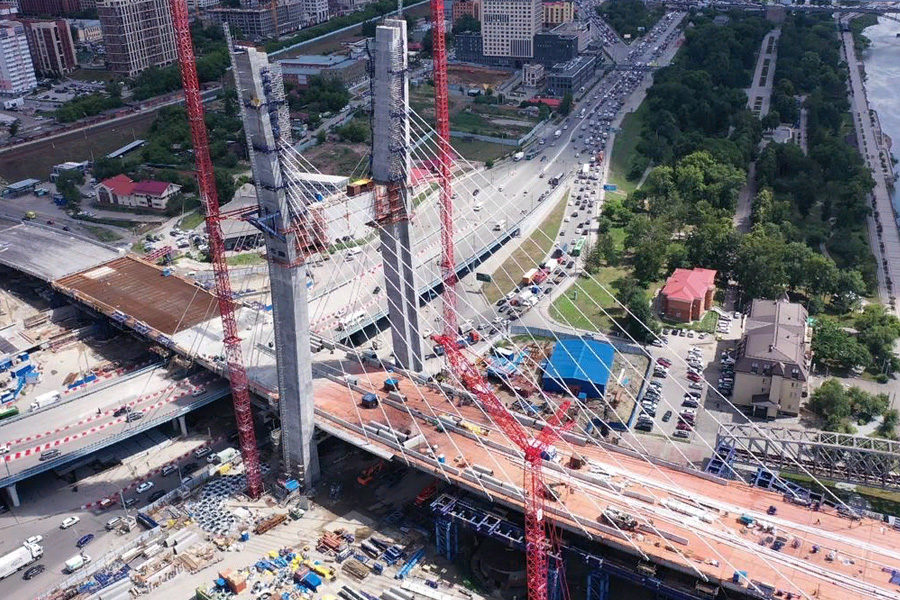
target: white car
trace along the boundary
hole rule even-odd
[[[39,544],[43,541],[43,537],[39,535],[35,535],[30,537],[25,540],[25,543],[30,544]]]
[[[137,486],[136,492],[140,494],[154,487],[154,483],[151,481],[145,481]]]
[[[66,529],[71,527],[79,522],[80,518],[76,516],[70,516],[63,520],[60,526],[61,529]]]

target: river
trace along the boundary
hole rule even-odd
[[[877,111],[884,133],[892,139],[892,155],[900,156],[900,88],[900,37],[896,37],[900,30],[900,23],[882,18],[878,24],[864,30],[864,35],[870,39],[872,43],[869,49],[862,55],[867,76],[866,83],[867,92],[871,108]],[[896,212],[900,215],[900,184],[894,188],[892,201]],[[893,172],[899,172],[896,164]]]

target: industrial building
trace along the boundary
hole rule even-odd
[[[597,58],[593,56],[582,55],[564,63],[555,64],[548,74],[546,91],[547,95],[561,97],[567,94],[575,94],[588,83],[595,73],[597,62]]]
[[[781,414],[796,416],[804,399],[808,396],[811,358],[811,330],[807,321],[808,313],[801,304],[778,300],[753,299],[750,312],[746,319],[745,332],[738,345],[735,353],[733,402],[754,416],[762,418],[773,418]]]
[[[0,94],[7,95],[16,95],[30,92],[37,86],[37,82],[29,49],[24,25],[18,21],[2,20],[0,24]]]
[[[55,20],[34,20],[22,19],[34,68],[37,73],[45,77],[60,78],[75,70],[77,63],[74,45],[68,23],[64,19]]]
[[[106,52],[105,57],[108,68],[114,72],[131,78],[149,68],[168,65],[176,61],[177,55],[171,14],[167,0],[99,0],[97,8],[102,28]]]
[[[306,85],[311,77],[319,76],[336,78],[346,83],[351,83],[364,77],[366,72],[366,60],[362,57],[356,57],[339,54],[331,55],[305,55],[279,60],[285,81],[290,81],[302,86]]]
[[[544,367],[542,378],[542,389],[547,392],[571,394],[577,396],[582,394],[589,399],[602,397],[605,392],[613,363],[615,350],[609,343],[588,339],[570,339],[557,342],[549,359]]]
[[[660,311],[665,318],[673,321],[684,322],[689,322],[701,319],[712,306],[716,288],[715,283],[716,270],[701,268],[688,269],[678,268],[669,277],[660,293]]]

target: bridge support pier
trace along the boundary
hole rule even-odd
[[[188,434],[186,423],[186,419],[185,414],[177,418],[173,423],[173,424],[177,429],[182,437],[186,437]]]
[[[587,600],[607,600],[609,593],[609,575],[597,569],[593,569],[588,573],[587,580]]]
[[[547,596],[548,600],[563,600],[562,587],[562,579],[560,576],[559,563],[555,564],[550,564],[548,571],[548,579]]]
[[[17,491],[17,484],[13,484],[5,488],[9,502],[12,507],[20,507],[20,500]]]

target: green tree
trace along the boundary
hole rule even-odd
[[[646,288],[641,285],[635,278],[623,278],[615,282],[619,301],[627,308],[625,316],[615,320],[616,329],[639,342],[650,342],[660,330],[660,325],[652,310]]]
[[[603,254],[600,245],[602,242],[599,237],[597,246],[586,246],[582,251],[585,256],[585,270],[590,274],[596,274],[602,268]]]
[[[8,128],[9,134],[11,137],[16,135],[20,128],[21,123],[19,119],[17,119],[10,123]]]
[[[369,129],[366,124],[357,120],[354,120],[337,129],[338,135],[345,141],[352,143],[361,143],[367,140],[369,136]]]
[[[812,395],[808,405],[810,410],[825,420],[824,429],[831,431],[836,431],[840,429],[844,421],[851,416],[851,403],[842,385],[835,379],[829,379],[822,384]]]
[[[597,244],[596,248],[602,258],[610,266],[615,266],[618,261],[618,253],[615,242],[611,234],[607,231],[598,232]]]
[[[573,106],[574,101],[571,93],[567,92],[563,97],[559,108],[561,115],[567,116],[571,113]]]
[[[468,31],[473,32],[481,32],[481,23],[471,15],[462,15],[453,25],[453,30],[454,34]]]
[[[827,318],[821,318],[815,323],[812,341],[812,345],[815,361],[820,364],[832,368],[848,370],[857,365],[867,367],[871,364],[872,358],[867,348],[858,342],[852,335],[848,333],[836,322]]]
[[[60,174],[56,182],[56,188],[58,193],[62,194],[66,201],[66,206],[73,209],[79,208],[81,203],[81,193],[78,186],[84,184],[84,173],[77,171],[65,171]]]
[[[900,413],[895,409],[889,409],[884,412],[882,416],[882,421],[876,430],[876,435],[883,438],[894,440],[898,439],[897,431],[897,427],[900,422]]]

